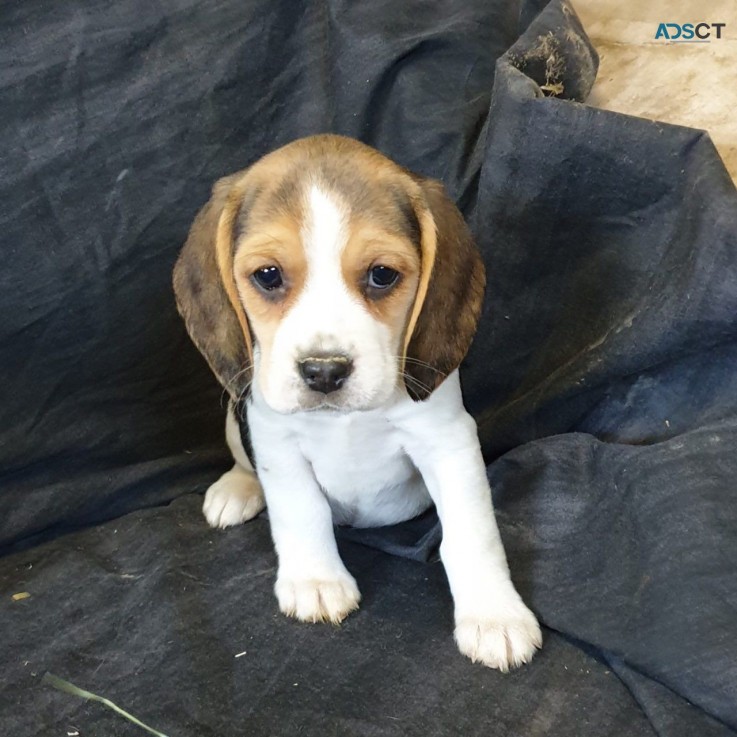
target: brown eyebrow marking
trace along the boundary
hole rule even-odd
[[[291,171],[268,196],[264,208],[263,217],[267,219],[290,214],[301,220],[304,216],[303,194],[305,189],[305,180],[300,171]]]
[[[239,207],[234,230],[233,247],[233,254],[240,239],[246,231],[251,212],[256,202],[263,192],[263,187],[257,184],[248,188],[242,199]]]
[[[401,228],[405,236],[419,249],[420,245],[421,232],[421,228],[415,208],[406,191],[402,187],[392,186],[389,191],[401,217]]]

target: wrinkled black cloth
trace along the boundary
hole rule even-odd
[[[505,674],[472,664],[458,652],[452,637],[453,613],[442,564],[425,565],[350,543],[341,544],[341,554],[362,588],[362,606],[339,627],[301,624],[278,613],[272,590],[276,562],[266,519],[259,518],[240,529],[213,531],[203,525],[198,495],[185,495],[167,507],[143,510],[9,557],[0,569],[2,631],[14,634],[0,638],[0,722],[8,735],[47,737],[69,731],[114,737],[137,737],[142,731],[101,707],[52,690],[38,681],[46,670],[110,699],[169,737],[269,737],[273,735],[428,737],[508,737],[512,735],[588,735],[653,737],[648,718],[612,667],[558,633],[546,629],[544,647],[531,666]],[[9,607],[6,591],[11,584],[28,588],[32,596]],[[712,724],[696,708],[685,705],[690,727]],[[666,733],[680,737],[726,734],[681,730]]]
[[[0,449],[0,544],[8,554],[0,562],[0,720],[6,732],[21,737],[64,733],[138,734],[120,717],[39,684],[46,669],[109,698],[172,737],[188,735],[654,735],[677,737],[729,735],[737,728],[737,194],[706,133],[597,110],[582,104],[594,79],[597,59],[569,4],[496,0],[452,2],[298,3],[177,0],[166,5],[138,2],[9,0],[0,7],[3,71],[0,83],[2,271],[0,277]],[[169,275],[190,223],[213,181],[297,136],[330,130],[363,139],[413,170],[442,179],[468,219],[487,263],[488,285],[483,319],[462,374],[466,404],[476,417],[513,578],[545,627],[545,646],[530,665],[506,677],[471,664],[454,650],[450,595],[435,549],[441,533],[432,513],[392,529],[339,531],[342,552],[364,595],[362,609],[339,628],[299,625],[278,615],[272,589],[275,563],[266,518],[224,533],[205,527],[197,494],[229,466],[222,438],[222,392],[189,341],[174,308]]]

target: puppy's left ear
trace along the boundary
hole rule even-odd
[[[460,212],[448,196],[440,182],[417,178],[421,194],[416,206],[421,233],[421,270],[419,284],[405,339],[405,382],[409,395],[417,401],[427,398],[448,375],[458,367],[468,351],[475,333],[482,306],[485,286],[485,267],[470,232]]]
[[[211,198],[197,215],[174,269],[173,282],[177,306],[192,340],[208,362],[215,375],[233,399],[240,398],[250,385],[252,370],[252,341],[246,316],[239,301],[233,275],[233,256],[236,221],[247,192],[246,171],[220,179],[214,186]]]

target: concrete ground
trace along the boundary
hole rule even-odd
[[[733,179],[737,182],[737,0],[571,0],[600,56],[599,73],[588,103],[598,107],[709,131]],[[719,40],[713,36],[708,43],[678,43],[654,39],[660,22],[669,23],[726,23]]]

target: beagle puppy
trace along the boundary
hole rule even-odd
[[[460,651],[475,661],[505,671],[529,660],[541,643],[540,626],[513,586],[492,507],[492,500],[475,424],[463,405],[457,368],[470,346],[480,313],[485,283],[484,266],[462,217],[439,183],[410,173],[365,144],[333,134],[302,138],[263,157],[249,168],[216,182],[211,198],[196,217],[173,274],[178,307],[193,340],[230,396],[225,435],[236,464],[205,493],[204,513],[210,526],[225,527],[247,521],[267,506],[278,562],[275,592],[281,612],[301,620],[339,622],[359,606],[361,593],[338,554],[333,525],[382,526],[409,520],[435,504],[444,530],[440,550],[455,605],[455,637]],[[255,469],[242,444],[238,421],[247,420]]]

